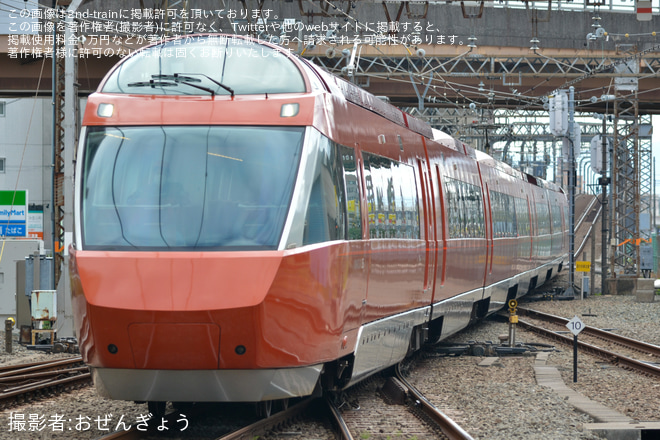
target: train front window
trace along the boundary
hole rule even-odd
[[[82,179],[81,212],[83,245],[88,249],[118,250],[122,249],[157,250],[215,249],[242,248],[276,249],[280,239],[291,198],[303,143],[304,127],[279,127],[169,126],[165,127],[92,127],[87,130]]]
[[[222,36],[210,36],[188,36],[166,42],[137,52],[122,63],[114,70],[103,86],[103,93],[116,93],[158,95],[205,95],[301,93],[306,91],[304,80],[298,68],[292,60],[281,52],[253,41]]]

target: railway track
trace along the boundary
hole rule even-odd
[[[217,440],[229,440],[252,439],[273,431],[282,430],[278,427],[286,424],[305,413],[314,414],[324,413],[332,423],[335,437],[344,440],[351,440],[361,438],[367,438],[367,433],[361,432],[359,427],[355,425],[351,419],[345,420],[344,414],[332,399],[327,399],[306,400],[286,410],[222,437]],[[452,440],[467,440],[472,438],[469,434],[433,405],[413,386],[403,377],[397,367],[395,371],[397,381],[402,384],[402,388],[405,389],[407,406],[412,414],[421,419],[424,424],[429,425],[430,430],[438,434],[435,438],[446,438]],[[390,412],[396,411],[396,407],[392,407]]]
[[[52,395],[67,387],[86,385],[92,382],[88,367],[84,365],[81,356],[67,358],[54,361],[35,362],[31,363],[0,367],[0,407],[6,407],[23,403],[31,399],[45,394]]]
[[[369,401],[355,389],[348,390],[346,394],[339,396],[339,400],[328,398],[309,398],[294,404],[279,412],[216,438],[216,440],[239,440],[261,438],[286,438],[292,434],[305,436],[309,434],[309,426],[319,421],[325,426],[325,433],[313,436],[321,438],[336,438],[344,440],[367,438],[375,433],[365,431],[358,421],[362,422],[373,417],[366,407],[375,405],[381,414],[386,414],[390,417],[405,421],[404,425],[413,426],[426,426],[426,431],[432,432],[431,436],[423,436],[417,438],[444,438],[452,440],[465,440],[473,438],[433,405],[403,377],[397,368],[396,377],[387,380],[396,380],[406,392],[405,406],[391,405],[383,412],[384,401],[374,393],[375,382],[367,385]],[[150,427],[148,432],[139,432],[135,429],[109,434],[99,438],[99,440],[130,440],[141,439],[152,434],[158,436],[154,425]],[[360,400],[363,408],[358,405],[337,406],[336,401],[349,402]],[[385,434],[404,436],[401,438],[414,438],[418,436],[413,433],[406,432],[392,433]],[[179,414],[173,413],[164,417],[170,419],[168,424],[172,425]],[[185,439],[188,434],[182,433],[180,438]],[[374,423],[375,428],[380,424]]]
[[[308,411],[312,412],[325,411],[332,414],[337,424],[342,422],[337,409],[327,399],[325,402],[325,408],[321,407],[321,399],[316,399],[308,398],[289,407],[282,411],[265,418],[245,427],[218,438],[217,440],[241,440],[258,438],[270,432],[288,424]],[[353,440],[348,431],[339,429],[337,432],[342,440]],[[344,429],[346,424],[343,424]]]
[[[338,410],[330,403],[322,399],[308,398],[286,408],[267,417],[245,425],[232,431],[217,437],[207,433],[202,437],[210,439],[214,437],[218,440],[249,440],[266,436],[271,433],[276,432],[310,414],[317,414],[321,412],[338,416]],[[158,437],[159,432],[158,425],[165,426],[174,426],[176,422],[181,422],[180,417],[184,417],[177,411],[172,411],[159,419],[149,422],[148,428],[137,429],[135,426],[125,431],[117,431],[97,438],[97,440],[140,440],[145,438]],[[335,424],[338,438],[349,440],[353,439],[343,424],[344,431],[340,425],[341,421],[340,415]],[[195,434],[189,434],[182,431],[179,435],[181,439],[189,438],[191,435],[196,438]],[[198,416],[191,413],[190,418],[194,420]],[[230,430],[231,421],[227,425]],[[236,426],[242,422],[234,422]]]
[[[310,412],[316,414],[323,412],[332,422],[335,437],[344,440],[349,440],[361,438],[368,438],[371,434],[361,430],[360,425],[355,423],[355,416],[345,420],[344,414],[332,399],[309,399],[289,409],[226,436],[221,437],[222,440],[234,440],[255,438],[273,430],[279,430],[278,426],[286,424],[303,413]],[[426,399],[423,395],[404,378],[397,367],[395,371],[397,381],[401,384],[406,393],[406,404],[411,413],[422,421],[432,431],[438,434],[433,438],[446,438],[452,440],[466,440],[471,439],[470,435]],[[398,410],[393,405],[387,413],[395,414]],[[361,413],[357,418],[368,418],[369,412]],[[288,413],[295,408],[295,414]],[[398,433],[402,435],[406,438],[407,433]],[[413,434],[410,438],[416,438]]]
[[[406,387],[408,396],[414,404],[415,409],[421,412],[426,420],[435,425],[445,438],[451,440],[469,440],[473,438],[456,423],[450,418],[428,401],[425,396],[407,381],[402,374],[398,364],[395,370],[397,379]]]
[[[623,368],[633,370],[646,375],[660,378],[660,347],[592,327],[585,326],[579,337],[588,336],[615,346],[624,347],[629,350],[644,354],[649,360],[638,360],[628,356],[578,340],[578,347],[582,350]],[[565,336],[557,331],[545,328],[523,319],[519,319],[518,325],[528,330],[538,333],[547,338],[567,344],[573,345],[574,341],[573,337]],[[569,320],[564,318],[524,308],[518,308],[519,313],[530,318],[557,325],[565,326]]]

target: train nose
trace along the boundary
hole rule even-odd
[[[266,298],[281,262],[281,256],[275,252],[215,253],[200,253],[198,258],[172,252],[118,253],[78,251],[75,256],[76,269],[80,275],[80,285],[76,287],[83,295],[74,294],[73,301],[88,311],[84,313],[95,326],[87,328],[81,323],[78,334],[86,341],[85,360],[91,365],[121,368],[160,369],[213,369],[242,366],[254,355],[254,311]]]
[[[140,252],[142,253],[78,251],[75,257],[77,269],[87,303],[96,307],[157,312],[222,310],[257,305],[263,301],[276,274],[282,258],[281,253],[270,251],[200,253],[196,256],[182,252]]]
[[[144,323],[129,325],[128,330],[131,349],[136,368],[149,369],[159,369],[166,365],[171,369],[215,369],[219,367],[220,344],[220,327],[215,324],[189,323],[190,324],[168,323],[160,324]]]

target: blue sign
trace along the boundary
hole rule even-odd
[[[17,224],[5,223],[0,223],[0,237],[26,237],[26,223]]]

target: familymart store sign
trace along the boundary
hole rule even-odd
[[[28,212],[27,193],[26,189],[21,191],[0,191],[0,237],[26,237],[27,233],[27,216]]]

